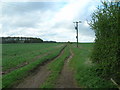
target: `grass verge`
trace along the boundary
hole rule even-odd
[[[108,81],[109,80],[105,80],[101,78],[98,76],[97,75],[95,70],[96,68],[96,66],[91,62],[90,58],[92,50],[94,44],[79,44],[79,48],[76,48],[75,44],[74,44],[70,46],[72,47],[71,48],[74,54],[74,55],[70,63],[70,66],[75,70],[75,74],[74,76],[76,80],[79,87],[84,88],[115,88],[115,87],[110,80]]]
[[[62,69],[64,64],[64,60],[67,59],[70,54],[69,47],[67,46],[64,51],[62,55],[50,64],[49,64],[48,68],[51,72],[50,76],[49,76],[45,82],[39,87],[41,88],[54,88],[55,87],[55,83]]]

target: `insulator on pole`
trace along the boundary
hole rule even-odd
[[[77,31],[77,26],[75,28]]]

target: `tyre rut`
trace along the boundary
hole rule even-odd
[[[69,62],[73,56],[73,54],[71,50],[70,49],[71,54],[68,58],[67,61],[66,59],[62,70],[60,76],[57,81],[56,84],[56,88],[79,88],[77,87],[73,74],[74,76],[74,72],[70,69],[69,64]]]

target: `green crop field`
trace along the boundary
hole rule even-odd
[[[53,43],[46,43],[42,44],[3,44],[3,53],[2,66],[3,72],[13,69],[9,72],[3,75],[2,81],[3,79],[2,87],[5,88],[12,87],[28,76],[33,72],[31,72],[29,71],[36,69],[36,67],[37,67],[44,62],[49,61],[53,59],[59,55],[59,57],[54,60],[47,66],[49,71],[51,72],[42,85],[39,85],[39,88],[54,88],[62,70],[64,65],[65,60],[71,55],[70,52],[70,50],[73,54],[73,56],[71,59],[69,63],[69,67],[74,71],[73,79],[74,78],[78,86],[78,87],[83,88],[111,88],[115,87],[111,82],[110,80],[104,80],[98,76],[96,74],[95,70],[96,66],[91,62],[91,56],[94,45],[93,43],[80,43],[78,48],[77,49],[76,44],[71,44]],[[23,66],[19,67],[17,66],[19,66],[27,62],[27,64]],[[61,50],[63,50],[63,53],[60,54]]]
[[[21,64],[25,62],[31,63],[32,62],[34,57],[40,55],[42,56],[44,54],[51,51],[51,50],[53,51],[55,49],[64,46],[61,44],[3,44],[2,49],[3,47],[2,54],[2,58],[3,56],[2,61],[3,61],[2,63],[3,71],[8,70],[6,69],[14,68]]]

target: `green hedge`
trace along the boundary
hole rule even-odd
[[[97,66],[96,71],[98,74],[99,75],[104,78],[107,79],[113,78],[116,82],[120,84],[120,2],[102,2],[102,4],[92,15],[92,19],[90,24],[91,28],[95,31],[95,36],[96,36],[94,48],[92,55],[92,61],[97,64],[98,68]]]

